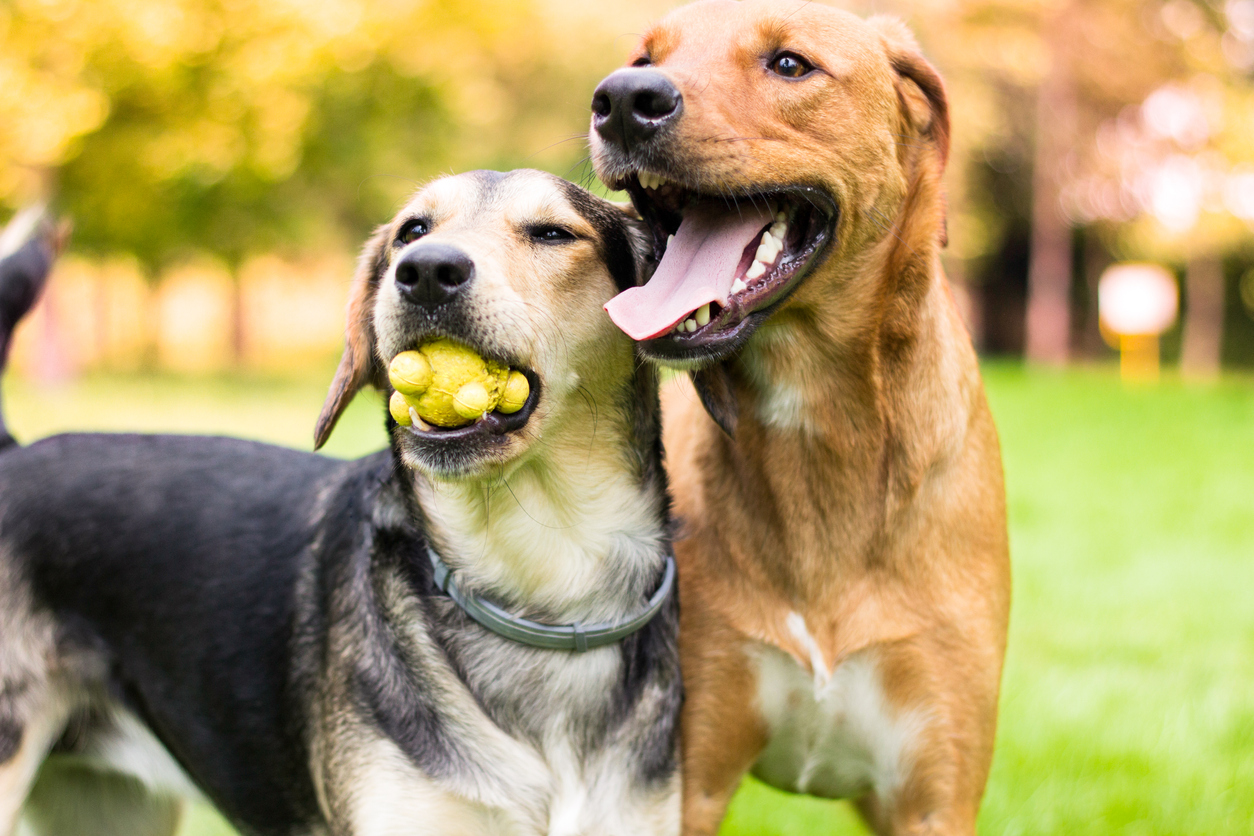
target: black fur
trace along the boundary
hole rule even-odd
[[[649,266],[638,263],[644,248],[634,247],[630,237],[632,228],[624,221],[625,214],[609,206],[574,184],[564,183],[567,200],[597,229],[603,243],[603,255],[610,273],[620,292],[635,287],[642,280],[642,268]],[[643,238],[645,233],[642,223],[637,233]]]
[[[188,773],[231,819],[258,833],[287,833],[291,822],[308,821],[317,808],[308,775],[305,729],[291,720],[307,697],[290,688],[296,578],[308,562],[324,556],[312,553],[317,487],[334,479],[342,465],[317,456],[239,440],[166,436],[69,435],[54,437],[0,457],[0,544],[26,567],[38,605],[78,628],[66,641],[106,648],[110,677],[105,686],[146,721]]]
[[[739,404],[733,379],[733,371],[729,363],[725,361],[710,365],[690,373],[696,391],[709,415],[729,438],[734,438],[738,424]]]
[[[0,717],[0,764],[4,764],[16,754],[20,747],[23,734],[22,726],[11,720]]]

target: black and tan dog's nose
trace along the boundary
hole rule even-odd
[[[395,279],[399,291],[408,300],[423,307],[433,308],[451,300],[470,282],[474,274],[474,261],[460,249],[447,244],[429,243],[414,248],[404,255],[397,265]]]
[[[594,127],[603,139],[626,149],[649,140],[661,130],[677,121],[682,111],[682,95],[666,76],[655,70],[639,68],[625,68],[612,73],[596,89],[592,103]]]

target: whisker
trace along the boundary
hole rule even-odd
[[[586,141],[588,136],[586,132],[569,136],[537,150],[523,158],[525,160],[530,160],[536,156],[546,151],[569,142],[577,140],[582,140]]]
[[[526,509],[518,498],[507,479],[503,483],[506,488],[514,499],[520,510],[530,519],[535,523],[543,528],[556,531],[569,530],[577,526],[574,525],[558,526],[550,525],[539,520]]]

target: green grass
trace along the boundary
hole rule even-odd
[[[980,823],[985,834],[1164,834],[1254,834],[1254,464],[1254,382],[1239,379],[1200,389],[1169,381],[1157,387],[1127,389],[1106,369],[1051,373],[994,365],[985,374],[1003,442],[1009,497],[1015,594],[997,752]],[[65,390],[41,390],[17,380],[6,385],[5,407],[15,431],[26,440],[65,428],[217,431],[306,447],[330,371],[325,377],[294,381],[92,378]],[[846,804],[794,798],[748,781],[735,800],[723,836],[791,836],[865,833]],[[336,455],[356,455],[381,445],[380,402],[363,398],[350,411],[329,448]],[[229,836],[230,830],[206,809],[191,813],[181,836]]]

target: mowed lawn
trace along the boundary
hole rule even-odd
[[[986,369],[988,391],[1002,435],[1008,484],[1015,594],[997,753],[980,823],[985,834],[1172,834],[1254,834],[1254,379],[1235,379],[1212,386],[1188,386],[1170,380],[1156,387],[1124,388],[1109,369],[1026,372],[1016,366],[994,365]],[[67,429],[226,432],[306,448],[330,372],[300,380],[95,377],[55,390],[7,380],[3,404],[14,431],[25,440]],[[724,835],[798,836],[865,833],[846,804],[789,797],[751,782],[737,795]],[[360,397],[328,447],[334,455],[358,455],[382,444],[380,400]],[[231,831],[207,809],[191,813],[181,836],[227,836]]]

